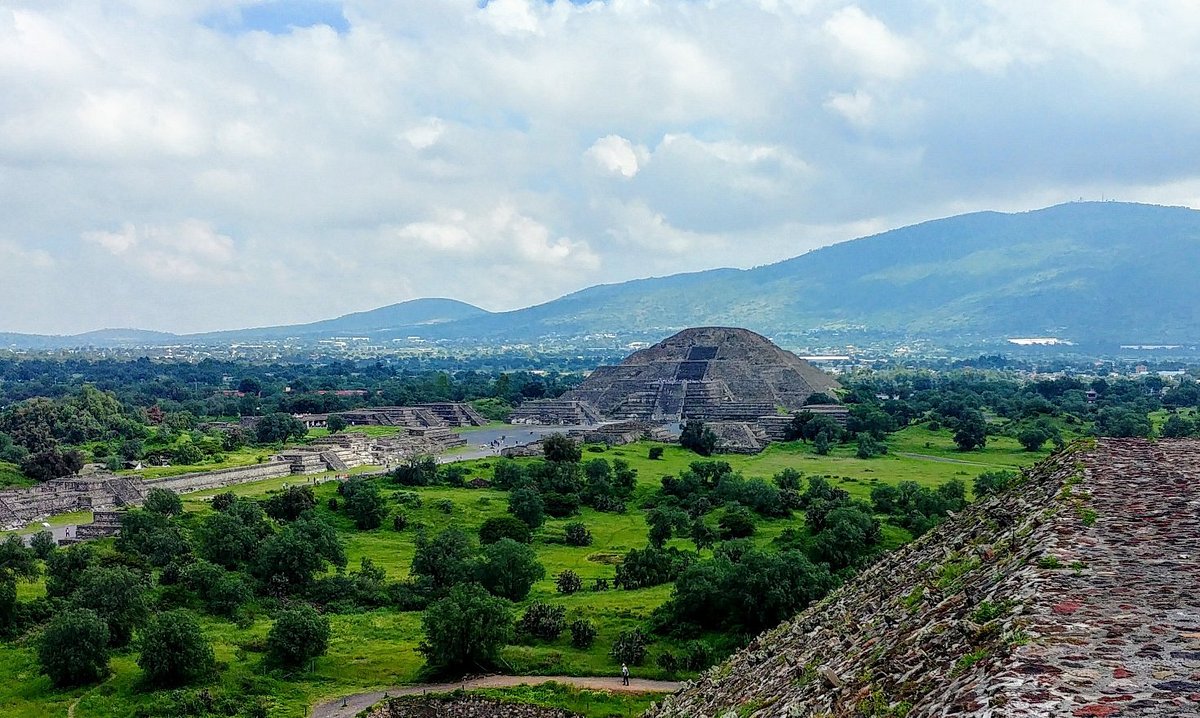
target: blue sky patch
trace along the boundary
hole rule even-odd
[[[215,14],[204,21],[209,27],[232,34],[259,31],[277,35],[288,34],[292,29],[326,25],[340,33],[348,32],[350,26],[342,11],[341,4],[327,0],[268,0],[243,6],[224,13]]]

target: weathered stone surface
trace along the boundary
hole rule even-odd
[[[392,699],[366,712],[366,718],[581,718],[576,714],[568,711],[500,701],[472,696],[442,696],[428,697],[411,696]]]
[[[685,718],[733,714],[740,717],[965,716],[1200,716],[1200,593],[1200,440],[1110,440],[1071,448],[1034,468],[1012,492],[972,506],[923,537],[884,558],[796,619],[758,637],[749,647],[649,711],[647,718]]]

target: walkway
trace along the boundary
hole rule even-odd
[[[461,689],[502,688],[554,682],[578,688],[614,692],[645,693],[671,693],[681,688],[683,683],[630,678],[630,686],[624,686],[619,677],[522,676],[493,675],[451,683],[421,684],[393,688],[386,691],[389,696],[417,695],[428,693],[446,693]],[[383,690],[354,694],[317,705],[311,714],[312,718],[350,718],[385,699]]]

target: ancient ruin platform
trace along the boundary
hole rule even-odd
[[[917,540],[887,556],[792,621],[756,638],[749,647],[649,712],[648,718],[819,716],[970,716],[975,717],[1198,716],[1200,707],[1200,441],[1192,439],[1150,441],[1102,439],[1095,446],[1077,445],[1028,471],[1018,486],[1001,496],[977,503]]]

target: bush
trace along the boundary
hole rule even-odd
[[[393,530],[399,532],[404,531],[407,527],[409,523],[408,518],[404,513],[398,513],[393,516],[392,525]]]
[[[166,516],[176,516],[182,514],[183,506],[181,498],[174,492],[166,489],[152,488],[147,493],[142,507],[147,511]]]
[[[114,647],[124,646],[131,640],[134,630],[148,614],[141,577],[124,566],[107,567],[93,566],[85,571],[73,600],[77,606],[94,610],[99,617],[107,623],[110,645]]]
[[[344,496],[344,508],[359,530],[371,530],[379,527],[387,513],[386,501],[380,493],[377,484],[373,481],[365,479],[352,479],[341,485]]]
[[[691,450],[702,456],[709,456],[717,449],[718,437],[712,430],[699,421],[686,421],[680,437],[680,445],[684,448]]]
[[[651,587],[673,581],[690,564],[690,556],[673,547],[665,549],[647,548],[642,550],[632,549],[626,554],[621,564],[616,567],[615,585],[627,590]]]
[[[306,511],[315,508],[317,501],[313,489],[308,486],[292,486],[279,493],[274,494],[261,501],[262,508],[267,515],[278,521],[293,521]]]
[[[339,503],[337,497],[330,497],[327,503],[328,509],[332,512],[337,512],[339,508]]]
[[[535,602],[529,606],[517,624],[517,629],[520,634],[547,641],[552,641],[558,638],[566,626],[566,608],[561,606],[554,606],[541,602]]]
[[[742,506],[737,505],[726,508],[718,520],[718,531],[722,540],[728,540],[748,537],[754,534],[755,530],[754,522],[750,510]]]
[[[477,670],[495,664],[501,650],[512,638],[511,604],[506,600],[494,597],[481,586],[472,583],[453,587],[446,598],[433,603],[424,613],[422,619],[425,637],[418,649],[435,670],[444,671]]]
[[[532,543],[532,531],[523,521],[513,516],[489,517],[481,526],[479,530],[480,543],[485,545],[494,543],[505,537],[524,544]]]
[[[267,654],[271,661],[278,665],[290,667],[302,666],[311,659],[325,654],[330,636],[330,626],[327,618],[308,605],[300,605],[280,613],[273,624],[267,636]]]
[[[647,654],[647,637],[637,628],[620,633],[610,651],[611,657],[617,662],[632,665],[641,665],[644,661]]]
[[[145,683],[158,687],[174,687],[187,684],[209,675],[216,669],[213,650],[191,612],[177,609],[154,615],[140,631],[138,666],[143,670]]]
[[[556,579],[556,586],[559,593],[568,594],[572,594],[582,589],[582,581],[578,574],[569,569],[560,573]]]
[[[553,434],[543,439],[543,450],[546,460],[555,463],[578,463],[582,457],[581,447],[578,443],[564,434]]]
[[[583,522],[574,522],[566,525],[564,535],[565,542],[569,545],[581,547],[592,545],[593,540],[592,535]]]
[[[649,448],[648,455],[649,460],[658,460],[662,458],[664,452],[664,448],[660,446],[655,446]]]
[[[579,619],[574,621],[570,624],[571,642],[574,647],[582,649],[588,649],[593,645],[597,636],[598,632],[593,622],[585,619]]]
[[[454,502],[450,499],[439,499],[432,504],[433,508],[438,511],[444,514],[449,515],[453,514],[454,508]]]
[[[38,641],[38,657],[42,673],[46,674],[54,685],[60,688],[97,682],[107,674],[109,655],[109,635],[106,623],[89,609],[72,609],[55,616]]]

